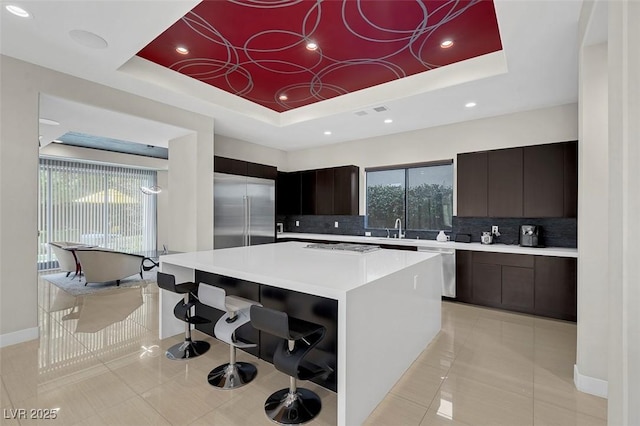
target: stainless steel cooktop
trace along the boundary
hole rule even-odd
[[[343,251],[361,253],[366,253],[378,250],[381,248],[375,245],[360,244],[344,243],[313,243],[305,246],[305,248],[329,250]]]

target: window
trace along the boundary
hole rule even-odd
[[[402,220],[403,228],[413,230],[452,230],[453,202],[453,166],[451,161],[390,168],[378,168],[366,169],[366,212],[367,228],[393,228],[398,217]]]
[[[156,196],[146,195],[140,190],[141,186],[149,187],[156,184],[156,171],[49,159],[40,159],[38,224],[40,233],[38,259],[39,267],[43,269],[56,267],[47,242],[62,241],[76,242],[99,246],[127,252],[138,252],[156,250]]]

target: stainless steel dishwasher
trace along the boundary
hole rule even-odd
[[[418,251],[423,252],[427,252],[438,253],[442,255],[443,279],[442,295],[448,297],[455,298],[456,294],[455,265],[455,249],[450,248],[428,247],[418,247]]]

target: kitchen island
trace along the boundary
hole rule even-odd
[[[437,254],[383,249],[362,253],[307,248],[308,243],[288,242],[172,255],[160,257],[161,270],[175,275],[178,282],[191,281],[209,274],[258,286],[258,296],[269,294],[270,289],[292,293],[292,299],[300,295],[322,299],[337,306],[337,318],[328,318],[335,322],[335,374],[337,381],[337,425],[361,424],[441,329],[441,301],[440,294],[442,285],[441,256]],[[160,338],[182,333],[185,326],[173,317],[173,307],[180,296],[161,290],[160,299]],[[296,311],[295,316],[313,321],[312,311],[307,318]],[[257,300],[267,306],[270,300]]]

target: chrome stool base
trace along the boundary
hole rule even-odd
[[[286,425],[293,425],[302,424],[310,421],[316,417],[321,410],[321,399],[317,394],[307,389],[302,388],[298,388],[293,393],[288,389],[282,389],[272,394],[265,403],[265,414],[275,423]]]
[[[235,389],[241,387],[250,382],[257,376],[257,368],[252,364],[244,362],[237,362],[233,365],[228,363],[217,367],[209,373],[208,378],[209,384],[215,387],[223,389]]]
[[[199,356],[205,353],[209,350],[210,346],[209,342],[201,341],[192,341],[188,340],[170,347],[166,352],[167,358],[173,360],[185,360],[194,358]]]

